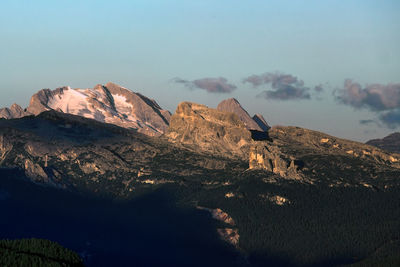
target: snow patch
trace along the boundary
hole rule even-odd
[[[115,106],[118,112],[121,113],[128,115],[128,114],[132,113],[132,108],[133,108],[132,104],[128,103],[126,98],[125,96],[117,95],[113,94],[113,95]]]
[[[87,95],[86,95],[82,92],[72,89],[68,88],[70,89],[64,90],[63,94],[58,95],[58,98],[54,98],[54,97],[49,100],[48,105],[51,108],[55,110],[60,110],[64,112],[64,113],[68,113],[77,115],[82,109],[87,109],[87,100],[86,102]]]

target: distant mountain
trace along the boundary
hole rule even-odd
[[[217,154],[229,157],[233,156],[248,157],[248,148],[249,144],[252,140],[250,131],[247,128],[245,123],[239,117],[236,113],[223,111],[216,109],[210,108],[204,105],[190,102],[183,102],[178,105],[175,113],[172,115],[169,129],[166,135],[173,141],[179,143],[189,145],[193,147],[198,151],[205,151],[215,155]]]
[[[224,100],[218,104],[217,109],[217,110],[226,112],[230,112],[235,113],[238,117],[245,125],[247,129],[251,130],[264,131],[268,130],[269,127],[262,115],[258,114],[251,118],[249,114],[248,113],[235,98],[230,98],[225,100]]]
[[[200,154],[195,151],[186,149],[177,144],[171,144],[164,136],[159,137],[147,136],[136,131],[111,124],[107,124],[75,115],[62,113],[53,110],[43,112],[37,116],[29,116],[13,120],[0,120],[0,170],[6,168],[16,168],[22,170],[26,176],[34,181],[71,189],[87,190],[100,193],[122,195],[126,195],[143,183],[142,178],[152,174],[163,183],[171,176],[175,179],[181,176],[197,173],[201,170],[210,168],[220,170],[227,173],[246,163],[241,164],[234,160],[223,158],[217,158],[213,155]],[[118,182],[113,180],[118,178]]]
[[[8,119],[15,118],[19,118],[30,114],[37,115],[44,111],[50,110],[54,110],[65,113],[77,115],[96,120],[102,122],[114,124],[126,128],[137,129],[137,131],[148,135],[160,135],[164,133],[168,127],[169,121],[171,115],[169,111],[162,109],[155,100],[145,97],[139,93],[135,93],[125,88],[113,83],[108,83],[104,85],[97,84],[93,89],[73,89],[69,87],[61,87],[54,90],[43,89],[32,96],[29,106],[25,111],[17,105],[13,105],[10,109],[6,108],[0,110],[0,117]]]
[[[375,139],[367,141],[366,144],[372,145],[387,151],[391,152],[400,153],[400,132],[395,132],[397,133],[393,133],[381,139]]]
[[[0,121],[0,202],[4,216],[13,220],[2,220],[2,232],[20,236],[23,230],[26,236],[43,236],[56,241],[61,237],[74,236],[75,244],[89,244],[84,247],[71,247],[78,251],[96,251],[86,258],[102,263],[100,253],[108,258],[113,257],[129,266],[144,254],[134,246],[143,248],[143,244],[149,244],[150,260],[156,252],[162,266],[175,255],[200,255],[186,262],[169,266],[188,266],[213,257],[206,253],[191,254],[185,248],[196,248],[188,240],[207,248],[217,236],[246,256],[237,258],[249,264],[240,266],[340,266],[371,258],[381,266],[386,254],[381,255],[382,248],[398,256],[397,238],[400,234],[399,208],[400,168],[400,154],[390,153],[369,145],[342,139],[322,133],[297,127],[273,127],[268,132],[269,139],[256,140],[236,113],[217,110],[200,104],[182,102],[172,116],[169,129],[165,136],[147,136],[137,131],[83,117],[51,110],[18,119]],[[118,201],[120,210],[101,201],[101,209],[92,209],[81,201],[71,202],[59,193],[45,200],[24,192],[32,193],[23,186],[6,187],[8,181],[19,178],[41,184],[82,193],[86,196],[110,196],[119,200],[136,198],[140,201],[133,207]],[[194,211],[200,207],[216,221],[204,231],[200,226],[191,229]],[[151,235],[169,240],[182,237],[184,246],[175,253],[165,250],[162,244],[171,244],[154,241]],[[184,217],[153,208],[176,203],[182,211],[191,211]],[[34,201],[40,209],[37,216],[27,217],[18,214],[36,214],[31,208]],[[155,225],[147,232],[134,225],[135,220],[141,225]],[[64,203],[73,204],[75,209],[68,208]],[[219,261],[210,266],[224,266]],[[82,216],[69,216],[65,214],[85,214]],[[18,191],[23,202],[16,198]],[[210,253],[219,247],[211,246]],[[224,258],[232,260],[231,253]],[[148,262],[147,257],[138,262]],[[103,214],[104,207],[110,210]]]
[[[0,118],[11,119],[16,118],[20,118],[30,114],[30,113],[23,110],[18,104],[14,103],[10,108],[0,108]]]

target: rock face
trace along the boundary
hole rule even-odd
[[[279,175],[285,178],[292,178],[296,179],[301,177],[298,171],[299,167],[296,163],[294,159],[289,157],[285,155],[280,151],[278,147],[272,145],[268,145],[264,142],[257,144],[253,145],[250,149],[249,158],[249,169],[264,169]]]
[[[270,127],[264,118],[261,114],[255,114],[253,117],[253,119],[263,131],[267,131],[271,128]]]
[[[280,206],[287,205],[291,204],[291,201],[288,199],[284,197],[279,195],[275,195],[268,193],[266,194],[259,194],[259,197],[263,199],[265,199],[275,204]]]
[[[217,231],[220,237],[225,241],[233,245],[234,246],[238,246],[239,244],[239,238],[240,238],[237,227],[236,229],[229,228],[218,228]]]
[[[370,140],[365,144],[371,145],[390,152],[400,153],[400,132],[395,132],[397,133],[393,133],[381,139],[376,139]]]
[[[69,87],[63,87],[53,90],[45,89],[41,90],[32,96],[28,107],[25,112],[22,108],[15,104],[9,109],[7,108],[0,109],[0,116],[7,119],[18,118],[28,115],[37,115],[44,111],[53,110],[65,113],[77,115],[103,122],[117,125],[126,128],[136,129],[137,131],[148,135],[155,136],[165,133],[168,127],[171,114],[168,110],[163,110],[154,100],[115,84],[111,83],[104,85],[97,85],[92,89],[73,89]]]
[[[30,115],[30,113],[25,111],[18,105],[14,103],[10,108],[1,108],[0,111],[0,118],[11,119],[20,118],[24,116]]]
[[[287,155],[277,146],[271,142],[265,140],[255,141],[253,131],[248,129],[248,127],[236,113],[232,112],[209,108],[207,106],[188,102],[184,102],[179,104],[177,109],[170,122],[170,126],[167,135],[172,141],[206,152],[225,157],[237,157],[243,160],[249,160],[249,169],[264,169],[286,178],[296,179],[300,178],[299,167],[293,157]],[[220,107],[233,102],[235,107],[239,106],[245,112],[235,99],[223,101]]]
[[[12,150],[13,146],[11,142],[8,141],[7,137],[3,134],[1,134],[0,137],[0,165],[3,160],[4,160],[8,153]]]
[[[88,190],[94,192],[100,191],[106,194],[124,195],[129,194],[138,187],[179,181],[180,177],[185,177],[196,174],[205,177],[214,171],[228,173],[238,168],[243,169],[245,165],[237,160],[220,158],[216,158],[212,155],[201,154],[170,143],[166,138],[149,136],[137,132],[137,131],[99,122],[95,120],[51,110],[43,112],[37,116],[27,116],[19,119],[9,120],[0,120],[0,178],[2,169],[19,170],[18,177],[25,176],[33,181],[70,189]]]
[[[247,158],[249,145],[252,141],[250,132],[236,114],[229,112],[225,112],[210,108],[204,105],[187,102],[183,102],[178,105],[175,113],[171,116],[170,126],[167,135],[173,142],[189,145],[197,149],[215,154],[223,155],[227,157],[235,156],[243,158]]]
[[[302,154],[312,153],[316,154],[321,153],[328,155],[337,155],[356,158],[365,159],[373,162],[377,164],[382,164],[396,168],[400,168],[400,154],[386,152],[378,148],[358,142],[342,139],[319,132],[298,127],[285,127],[279,126],[269,130],[270,137],[274,140],[274,144],[280,147],[284,153],[295,154],[293,151],[302,151]]]
[[[236,225],[234,220],[229,214],[218,208],[214,209],[207,208],[205,207],[197,206],[197,209],[204,210],[208,211],[211,215],[213,219],[217,220],[226,224],[230,226],[231,227],[223,228],[219,228],[218,227],[217,232],[221,239],[233,245],[234,246],[238,246],[240,236],[237,228],[231,228]]]
[[[253,120],[248,113],[240,104],[235,98],[232,98],[224,100],[218,104],[217,109],[217,110],[225,112],[231,112],[236,114],[241,121],[245,124],[246,128],[250,130],[265,131],[255,120]],[[261,121],[260,119],[261,125],[267,125],[263,117],[261,115]]]

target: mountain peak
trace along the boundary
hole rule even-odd
[[[112,82],[107,82],[104,86],[108,88],[117,88],[128,89],[124,87]]]
[[[238,156],[242,157],[246,155],[247,151],[247,147],[251,141],[251,133],[246,128],[244,124],[235,113],[222,111],[216,109],[210,108],[205,105],[189,102],[181,102],[178,106],[175,113],[172,115],[167,135],[172,141],[195,146],[200,150],[209,152],[213,154],[222,154],[226,156]]]
[[[247,111],[243,108],[237,99],[233,98],[229,98],[229,99],[224,100],[218,104],[217,109],[217,110],[222,111],[235,113],[239,118],[246,126],[247,128],[251,130],[264,131],[250,116]]]
[[[14,105],[10,108],[0,109],[0,116],[7,119],[20,117],[32,114],[37,115],[45,111],[53,110],[69,114],[77,115],[96,120],[101,122],[114,124],[121,127],[134,129],[148,135],[161,135],[167,130],[169,123],[170,115],[169,111],[162,109],[155,101],[109,81],[106,85],[98,84],[93,88],[81,89],[79,88],[73,89],[69,87],[60,87],[54,90],[46,89],[42,89],[32,96],[26,112],[19,105]]]
[[[236,104],[240,106],[241,106],[239,102],[236,98],[229,98],[227,99],[226,99],[220,102],[222,103],[219,104],[224,103]]]
[[[15,104],[12,104],[10,108],[0,108],[0,118],[11,119],[20,118],[27,115],[31,115],[30,114],[24,111],[18,104],[14,103]]]

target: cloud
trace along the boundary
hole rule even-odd
[[[400,109],[396,109],[398,110],[390,111],[380,115],[379,119],[387,126],[392,129],[397,128],[399,125],[400,127]]]
[[[254,88],[267,85],[273,89],[271,90],[266,90],[260,93],[258,96],[263,97],[267,99],[290,100],[301,99],[310,99],[311,97],[309,92],[309,88],[304,86],[304,82],[296,77],[292,75],[288,74],[276,73],[266,73],[259,75],[252,75],[244,79],[242,83],[250,83]],[[322,91],[322,85],[318,89]]]
[[[318,92],[316,93],[321,93],[324,89],[322,85],[320,85],[322,84],[318,85],[314,87],[314,91]]]
[[[369,109],[373,111],[379,111],[392,110],[400,108],[400,84],[389,84],[385,85],[379,84],[374,84],[368,85],[363,88],[359,83],[354,82],[350,79],[346,79],[344,83],[344,88],[337,90],[335,96],[338,101],[344,104],[352,106],[356,108],[365,108]]]
[[[233,91],[237,88],[235,85],[228,83],[227,79],[222,77],[218,77],[216,78],[204,78],[191,81],[188,80],[184,80],[180,78],[175,78],[172,80],[176,83],[179,83],[190,89],[201,89],[205,90],[210,93],[229,93]]]
[[[359,123],[363,125],[373,124],[377,122],[374,120],[368,119],[366,120],[360,120]]]
[[[384,124],[387,125],[386,123],[381,123],[380,118],[376,119],[365,119],[359,120],[359,123],[362,125],[367,126],[376,126],[380,128],[385,126],[384,125]],[[370,128],[372,127],[368,127]]]
[[[368,124],[374,122],[379,126],[383,126],[383,124],[392,129],[400,126],[400,83],[385,84],[370,84],[363,87],[360,83],[355,82],[350,79],[346,79],[343,88],[335,91],[334,96],[338,102],[351,106],[357,109],[367,109],[378,114],[378,121],[373,120],[361,120],[360,124]]]
[[[278,89],[274,90],[266,90],[257,95],[258,97],[262,97],[268,99],[286,100],[303,99],[309,99],[311,98],[309,92],[308,94],[306,90],[300,89],[289,85],[287,86],[283,86]]]

